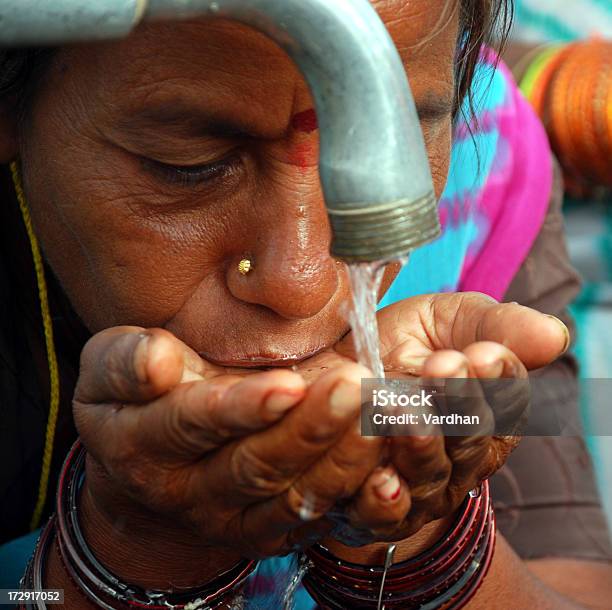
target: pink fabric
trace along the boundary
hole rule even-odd
[[[526,258],[541,228],[549,205],[553,178],[552,155],[547,135],[538,117],[520,92],[507,68],[501,63],[498,68],[506,75],[510,83],[509,92],[510,99],[499,111],[497,122],[501,137],[494,167],[481,194],[480,209],[490,221],[490,231],[484,244],[475,258],[467,263],[462,272],[459,291],[476,291],[488,294],[498,300],[502,299],[515,275]]]

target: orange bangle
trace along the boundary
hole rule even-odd
[[[605,126],[605,122],[599,118],[606,116],[605,102],[608,92],[612,90],[612,43],[601,40],[594,40],[584,44],[591,57],[589,68],[592,72],[593,84],[587,94],[585,105],[587,142],[592,142],[591,149],[592,151],[585,160],[590,166],[593,182],[598,185],[612,187],[612,165],[609,161],[612,157],[612,137]]]
[[[529,100],[537,113],[544,121],[544,112],[549,86],[554,77],[557,70],[572,50],[573,45],[569,45],[561,49],[551,57],[534,84],[532,92]]]
[[[598,135],[597,139],[600,151],[604,160],[612,158],[612,43],[608,43],[608,51],[603,53],[603,61],[600,80],[595,95],[593,106],[595,128]],[[612,187],[612,172],[608,166],[605,176],[607,177],[608,186]]]
[[[564,168],[568,185],[576,192],[596,185],[612,187],[612,172],[608,161],[612,155],[612,43],[601,40],[592,40],[571,45],[558,54],[546,67],[534,88],[532,100],[548,130],[552,146]]]
[[[597,183],[604,186],[612,187],[612,165],[610,161],[612,157],[612,138],[599,119],[600,116],[605,116],[606,109],[605,104],[606,90],[612,90],[612,44],[596,41],[592,48],[597,57],[597,62],[594,85],[586,102],[590,128],[592,135],[594,147],[593,159],[596,172]]]
[[[573,80],[574,73],[579,66],[572,59],[568,52],[563,62],[558,66],[548,89],[546,99],[546,107],[547,127],[553,149],[556,152],[566,174],[573,178],[579,175],[575,165],[574,151],[572,149],[570,134],[568,106],[570,108],[569,99],[571,92],[570,85]]]
[[[601,56],[596,48],[589,45],[582,45],[577,48],[573,58],[575,67],[573,74],[572,85],[566,111],[569,119],[569,144],[573,151],[573,162],[580,176],[595,184],[599,183],[604,171],[604,164],[598,144],[598,136],[594,120],[594,102],[597,88],[601,74]]]

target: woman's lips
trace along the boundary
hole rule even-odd
[[[297,364],[314,356],[327,348],[327,345],[323,345],[298,354],[274,354],[264,355],[260,354],[252,355],[245,355],[233,358],[218,356],[214,354],[205,352],[199,352],[200,356],[207,361],[218,366],[246,368],[288,367]]]

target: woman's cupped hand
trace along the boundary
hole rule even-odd
[[[337,345],[298,365],[297,370],[275,369],[264,371],[230,370],[207,363],[182,342],[165,330],[118,326],[95,335],[84,348],[73,410],[81,439],[88,450],[87,490],[98,510],[108,518],[120,520],[129,511],[166,525],[169,532],[179,529],[208,547],[231,549],[242,557],[259,558],[284,554],[338,530],[338,510],[343,514],[343,528],[372,533],[372,540],[398,540],[411,535],[427,523],[453,513],[471,489],[502,466],[518,439],[492,436],[448,437],[425,430],[413,436],[389,438],[361,436],[361,379],[372,376],[368,370],[355,363],[350,333]],[[527,370],[547,365],[565,351],[570,340],[567,330],[560,321],[516,304],[500,304],[478,293],[416,297],[386,308],[378,314],[384,368],[397,374],[431,378],[526,378]],[[476,407],[481,414],[487,410],[485,394]]]

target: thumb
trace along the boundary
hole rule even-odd
[[[486,295],[478,293],[447,293],[417,296],[401,301],[382,310],[377,314],[380,337],[381,356],[387,362],[394,354],[404,362],[412,361],[417,369],[433,351],[448,349],[462,351],[473,343],[490,341],[502,344],[514,353],[528,369],[540,368],[555,360],[568,349],[570,342],[569,330],[561,320],[517,304],[501,304]],[[351,333],[336,346],[337,352],[350,357],[354,355]]]
[[[513,352],[530,369],[540,368],[550,363],[566,352],[570,344],[570,334],[566,325],[557,318],[515,303],[501,304],[484,295],[476,293],[466,293],[462,295],[438,295],[434,300],[433,306],[435,331],[432,335],[446,341],[447,345],[437,347],[462,350],[472,343],[484,341],[493,341],[503,345]]]
[[[124,326],[105,330],[92,337],[85,346],[81,355],[80,374],[75,393],[75,402],[87,404],[114,402],[140,403],[152,400],[164,394],[181,382],[187,359],[192,361],[192,354],[186,355],[189,348],[165,330],[159,329],[146,330],[139,327]]]

